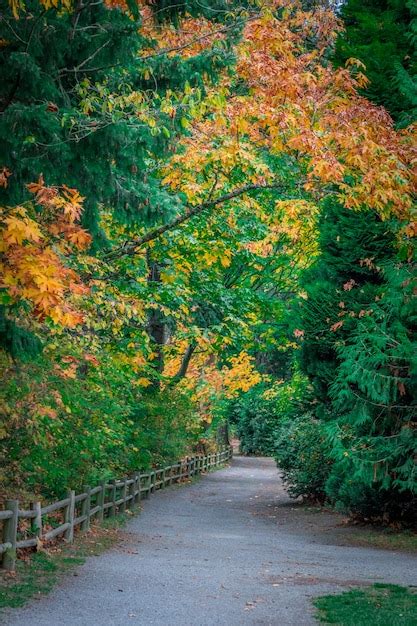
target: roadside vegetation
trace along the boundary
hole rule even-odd
[[[414,626],[417,622],[417,594],[413,591],[397,585],[376,584],[369,588],[363,589],[356,589],[340,594],[324,596],[313,601],[318,610],[318,618],[321,624],[336,624],[340,626],[366,626],[370,624],[374,626]]]
[[[275,457],[290,496],[333,507],[360,522],[413,531],[417,506],[417,385],[416,144],[417,10],[412,0],[346,0],[344,4],[309,0],[217,0],[213,2],[162,0],[7,0],[0,21],[1,84],[0,89],[0,276],[0,498],[51,499],[84,485],[165,463],[194,451],[209,451],[227,439],[229,424],[236,428],[243,453]],[[390,619],[388,603],[413,612],[415,596],[395,588],[378,587],[351,595],[369,618],[379,605]],[[43,571],[41,587],[48,588],[57,563],[42,552],[20,570],[22,589],[36,588],[36,567]]]

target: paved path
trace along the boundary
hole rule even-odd
[[[417,584],[417,557],[388,551],[343,546],[343,528],[338,515],[309,511],[289,500],[280,484],[273,461],[268,459],[236,457],[231,468],[212,473],[193,485],[168,489],[154,495],[144,506],[144,512],[130,522],[118,547],[98,557],[91,557],[75,576],[68,576],[54,592],[25,608],[11,613],[6,623],[10,626],[123,626],[127,625],[190,626],[234,626],[247,625],[300,626],[316,623],[312,616],[310,597],[324,593],[340,591],[348,586],[378,581],[408,584]]]

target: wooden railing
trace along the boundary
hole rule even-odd
[[[103,481],[95,487],[86,486],[81,494],[76,494],[73,490],[62,500],[43,506],[38,502],[33,502],[27,510],[21,509],[18,500],[6,500],[4,511],[0,509],[0,520],[3,524],[3,537],[0,546],[0,567],[10,571],[15,569],[17,549],[36,547],[60,536],[70,543],[74,542],[74,529],[78,527],[85,531],[89,529],[93,517],[99,522],[107,518],[134,508],[142,498],[147,498],[157,490],[218,467],[232,458],[232,448],[229,447],[206,456],[199,455],[182,460],[173,465],[143,473],[137,472],[120,480]]]

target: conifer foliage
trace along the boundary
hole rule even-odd
[[[417,8],[414,0],[347,0],[342,7],[341,13],[346,31],[339,37],[335,60],[344,64],[348,58],[359,58],[365,65],[365,73],[370,82],[364,92],[367,97],[386,108],[397,122],[404,126],[415,121],[417,114]]]

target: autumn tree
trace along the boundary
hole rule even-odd
[[[293,396],[307,387],[298,370],[289,381],[296,340],[304,341],[303,364],[316,388],[322,386],[313,402],[329,410],[336,405],[332,389],[345,361],[338,340],[352,341],[350,362],[355,361],[355,333],[383,292],[386,276],[372,267],[382,249],[411,271],[412,239],[417,231],[413,205],[415,128],[396,131],[389,115],[359,94],[368,84],[361,62],[349,57],[345,67],[334,68],[330,61],[341,24],[331,9],[305,2],[267,1],[205,6],[191,2],[177,7],[175,2],[59,5],[14,2],[1,24],[5,75],[2,91],[3,112],[0,129],[7,151],[0,178],[5,208],[2,213],[3,253],[7,282],[2,283],[5,319],[35,332],[46,344],[39,358],[13,375],[26,381],[6,388],[4,396],[7,419],[6,440],[23,438],[26,470],[36,477],[41,462],[29,446],[32,429],[51,467],[73,430],[82,453],[76,472],[87,477],[91,467],[144,464],[179,449],[176,432],[187,442],[201,434],[221,403],[270,384],[275,398],[281,397],[275,377],[283,375],[287,409]],[[328,356],[317,352],[315,322],[325,325]],[[325,380],[305,363],[319,359],[333,373]],[[296,305],[307,297],[306,312],[297,327],[291,326]],[[109,380],[109,424],[101,419]],[[307,313],[316,297],[321,314],[314,318]],[[361,288],[342,288],[361,274]],[[23,366],[3,357],[7,372]],[[35,270],[28,270],[27,256],[38,261]],[[18,66],[17,79],[11,68],[14,58]],[[338,268],[334,250],[343,254]],[[23,396],[16,405],[17,387]]]

